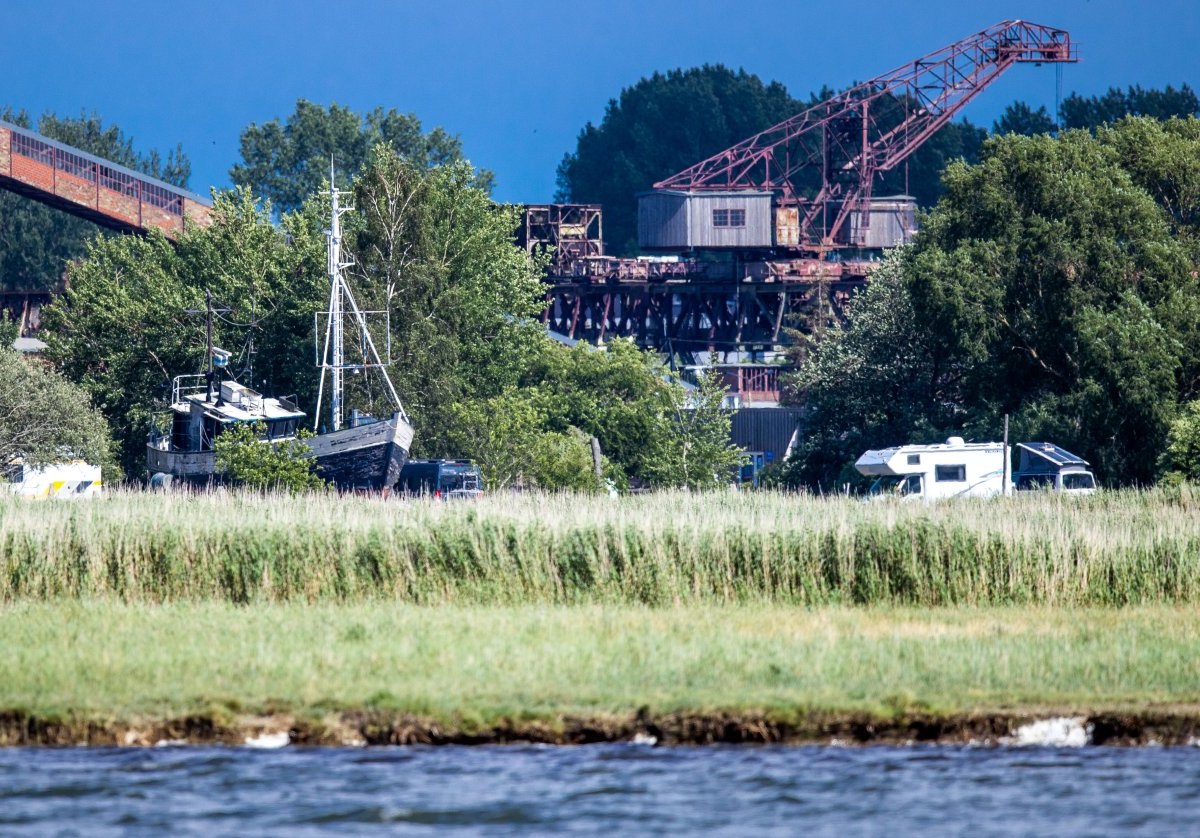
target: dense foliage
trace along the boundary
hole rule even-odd
[[[104,418],[92,405],[86,393],[57,373],[34,361],[28,360],[7,346],[0,347],[0,469],[18,459],[31,466],[79,458],[100,465],[112,465],[111,441]]]
[[[0,267],[0,287],[13,290],[45,290],[60,286],[67,261],[84,255],[87,242],[96,235],[108,235],[93,224],[14,193],[3,191],[0,197]],[[60,117],[51,112],[44,113],[34,125],[26,112],[0,111],[0,118],[88,152],[179,186],[186,186],[190,172],[190,163],[179,146],[164,157],[155,149],[143,154],[135,150],[132,140],[115,125],[105,125],[98,115],[81,114],[78,118]]]
[[[71,264],[69,289],[45,311],[47,356],[86,390],[109,421],[120,446],[122,464],[130,477],[143,474],[145,438],[168,399],[174,376],[201,372],[204,362],[204,318],[195,312],[203,308],[206,288],[228,313],[220,315],[214,330],[215,343],[235,352],[232,364],[242,382],[268,393],[293,394],[310,404],[316,389],[311,372],[312,312],[322,307],[325,294],[323,245],[317,218],[298,214],[284,218],[282,229],[273,226],[262,208],[246,191],[217,195],[210,228],[190,228],[174,245],[158,234],[96,238],[89,246],[86,258]]]
[[[378,107],[362,115],[334,103],[327,108],[300,98],[293,112],[283,121],[277,118],[262,124],[251,124],[242,131],[240,141],[242,161],[231,168],[230,177],[236,185],[249,188],[255,195],[269,200],[277,212],[295,211],[328,180],[331,164],[335,167],[338,182],[345,184],[366,165],[372,149],[380,143],[387,146],[422,169],[462,160],[461,139],[438,127],[425,134],[418,116]],[[491,176],[487,172],[475,175],[481,185],[490,185]]]
[[[536,317],[543,307],[540,265],[512,242],[518,210],[492,202],[478,173],[463,161],[426,169],[380,144],[352,186],[355,212],[346,217],[346,249],[354,264],[349,270],[360,307],[391,328],[390,373],[416,430],[413,456],[466,456],[478,459],[490,485],[593,490],[601,487],[592,464],[591,436],[600,441],[608,477],[618,484],[707,486],[729,475],[728,423],[684,411],[695,399],[655,358],[620,340],[604,351],[569,350],[549,340]],[[200,371],[204,362],[203,299],[208,289],[219,305],[215,342],[234,352],[233,371],[239,380],[268,394],[294,394],[302,409],[314,410],[317,376],[313,366],[313,314],[325,308],[327,289],[322,231],[329,221],[325,196],[318,195],[274,227],[266,209],[244,190],[217,196],[211,227],[190,229],[174,246],[158,235],[104,239],[93,242],[86,259],[72,266],[69,291],[47,311],[49,357],[91,394],[112,424],[129,474],[141,475],[145,435],[164,406],[173,376]],[[378,415],[393,409],[378,377],[370,373],[349,377],[348,404]]]
[[[973,438],[997,438],[1003,413],[1011,413],[1016,439],[1049,438],[1089,458],[1108,482],[1146,484],[1154,479],[1177,406],[1200,396],[1200,290],[1197,224],[1200,214],[1200,121],[1129,118],[1094,133],[1071,131],[1058,138],[1010,135],[989,140],[979,165],[954,164],[946,171],[944,195],[911,247],[887,264],[854,305],[849,326],[818,349],[796,383],[812,410],[812,437],[789,467],[792,482],[828,485],[845,476],[844,466],[867,446],[935,441],[952,431]]]
[[[280,440],[265,443],[261,441],[262,428],[253,424],[239,423],[229,427],[217,437],[213,445],[217,469],[235,484],[255,489],[295,493],[320,489],[328,484],[316,474],[311,451],[301,438]]]

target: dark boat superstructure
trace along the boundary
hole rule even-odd
[[[330,181],[332,219],[328,237],[328,262],[331,290],[320,366],[322,370],[317,412],[326,391],[326,373],[330,374],[330,428],[301,440],[311,449],[317,473],[340,489],[388,490],[396,484],[409,453],[414,433],[367,327],[366,314],[360,310],[341,271],[349,264],[342,261],[340,216],[349,210],[339,206],[339,194]],[[266,397],[232,380],[221,381],[218,375],[230,355],[212,346],[211,325],[213,311],[210,297],[207,308],[209,328],[209,374],[177,377],[173,386],[170,429],[151,436],[147,451],[147,464],[152,482],[164,483],[171,477],[195,484],[206,484],[220,479],[212,443],[226,428],[239,423],[252,423],[261,428],[264,445],[295,438],[306,414],[288,399]],[[347,370],[364,371],[378,369],[395,410],[387,418],[376,418],[354,410],[344,419],[344,374]],[[347,363],[344,350],[344,321],[348,316],[355,325],[363,356],[358,362]]]
[[[220,480],[213,444],[217,437],[233,424],[253,423],[262,429],[263,444],[295,439],[307,415],[287,399],[266,397],[232,380],[219,381],[210,394],[205,375],[177,376],[173,389],[169,427],[151,436],[147,449],[147,467],[153,481],[161,483],[166,476],[200,486]],[[341,489],[382,489],[394,486],[407,459],[412,437],[412,428],[398,413],[387,419],[379,419],[353,412],[347,425],[339,430],[302,439],[313,452],[316,473]]]

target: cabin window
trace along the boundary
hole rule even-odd
[[[1095,488],[1093,476],[1089,473],[1067,473],[1062,476],[1062,486],[1064,490],[1070,490],[1091,489]]]
[[[715,209],[712,211],[713,227],[745,227],[746,223],[745,209]]]
[[[912,465],[920,465],[920,454],[911,454],[907,456],[907,464]]]
[[[935,467],[935,480],[938,482],[965,482],[966,478],[965,471],[965,465],[939,465]]]

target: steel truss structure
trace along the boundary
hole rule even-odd
[[[567,279],[552,279],[546,295],[547,306],[543,318],[550,329],[568,337],[598,344],[617,336],[635,339],[639,345],[674,355],[699,351],[772,350],[782,342],[786,328],[815,336],[841,318],[852,294],[865,283],[863,275],[793,282],[696,281],[656,278],[583,282]]]
[[[754,189],[775,191],[778,207],[797,207],[800,222],[799,249],[823,253],[840,245],[856,245],[842,229],[853,211],[866,218],[875,177],[896,167],[1006,69],[1018,63],[1061,63],[1079,60],[1066,31],[1023,21],[1004,21],[849,89],[676,174],[653,185],[655,189],[690,190]],[[819,187],[810,195],[797,182],[798,174],[820,172]]]

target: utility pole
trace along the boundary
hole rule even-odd
[[[1010,481],[1010,467],[1009,432],[1009,414],[1005,413],[1004,418],[1003,451],[1004,457],[1002,475],[1002,496],[1007,497],[1010,493],[1009,487]]]

